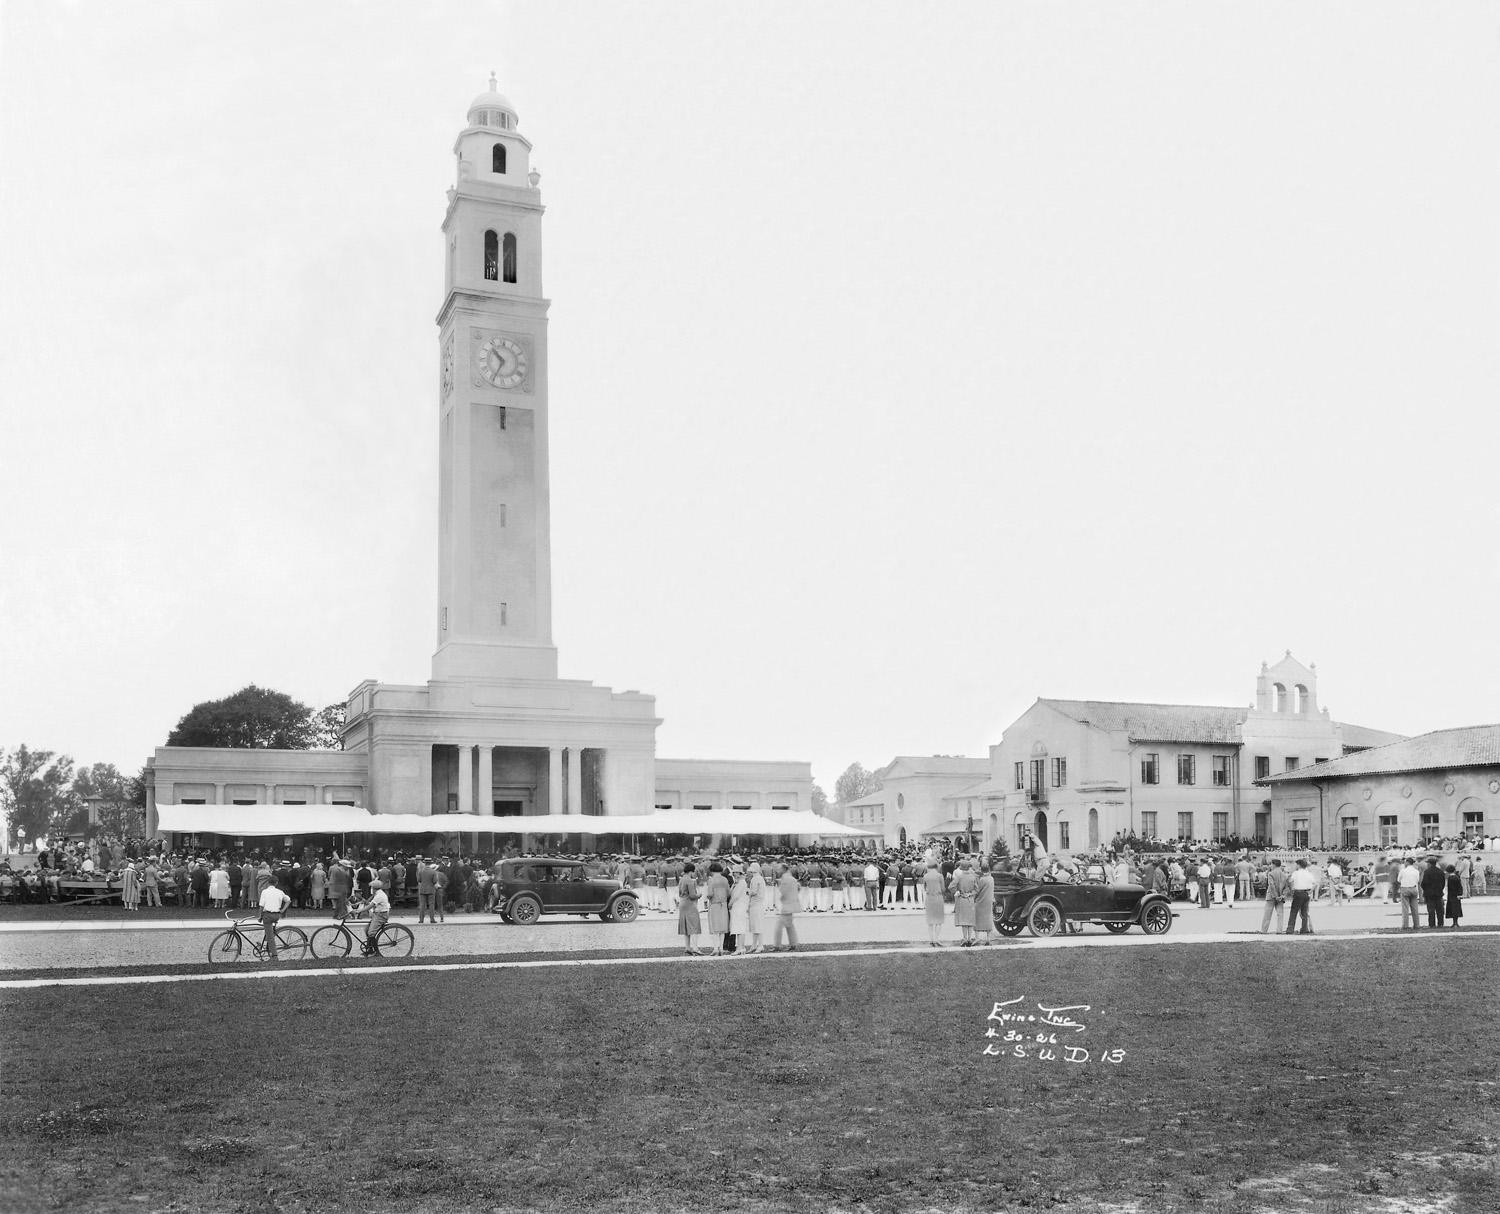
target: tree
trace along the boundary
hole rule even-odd
[[[839,804],[845,805],[881,789],[882,783],[877,775],[867,770],[856,760],[838,777],[835,787],[836,797]]]
[[[343,750],[341,732],[345,722],[346,708],[345,702],[337,702],[328,706],[312,716],[310,722],[311,736],[310,747],[318,749]]]
[[[0,806],[7,820],[6,849],[18,828],[26,831],[25,836],[34,846],[38,837],[46,834],[55,818],[65,818],[74,805],[69,786],[73,776],[73,760],[50,751],[31,750],[23,744],[11,753],[0,750]]]
[[[815,782],[812,787],[811,801],[813,812],[821,816],[828,816],[829,801],[826,792]]]
[[[141,805],[137,802],[137,779],[123,776],[112,763],[97,763],[89,767],[79,768],[71,786],[75,805],[65,819],[56,820],[53,825],[56,833],[76,834],[96,832],[122,839],[143,836],[145,829],[145,820]],[[97,808],[97,824],[93,824],[91,808]]]
[[[223,699],[199,703],[181,719],[168,736],[167,746],[288,749],[303,750],[312,747],[314,732],[310,709],[286,694],[252,684]]]

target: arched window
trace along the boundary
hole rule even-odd
[[[492,150],[492,171],[497,174],[504,174],[506,170],[506,146],[501,143],[496,143]]]
[[[517,246],[516,237],[511,233],[506,233],[503,242],[503,282],[513,284],[517,282]]]
[[[1308,711],[1310,698],[1308,688],[1300,683],[1294,686],[1295,700],[1295,713],[1304,714]]]
[[[485,232],[484,243],[484,278],[488,281],[497,281],[499,268],[499,244],[497,235],[492,229]]]
[[[1287,689],[1284,684],[1278,682],[1273,685],[1273,711],[1278,712],[1286,712],[1288,708],[1288,698]]]

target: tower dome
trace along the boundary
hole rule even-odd
[[[489,90],[475,97],[468,108],[467,117],[470,126],[489,127],[514,130],[518,124],[518,117],[514,107],[506,96],[497,91],[497,79],[492,73],[489,83]]]

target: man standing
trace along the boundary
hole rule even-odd
[[[795,951],[799,943],[793,919],[799,907],[800,886],[790,864],[782,864],[778,887],[778,912],[771,951]],[[781,949],[781,940],[784,933],[787,937],[788,945]]]
[[[1401,906],[1403,930],[1418,928],[1417,909],[1420,892],[1420,874],[1412,859],[1408,858],[1399,868],[1393,884]]]
[[[1206,858],[1200,860],[1196,870],[1196,879],[1199,897],[1199,904],[1201,909],[1211,909],[1211,887],[1214,875],[1213,867]]]
[[[332,862],[328,871],[328,892],[333,904],[333,916],[339,920],[347,915],[347,906],[352,887],[351,873],[345,861],[336,859]]]
[[[1345,892],[1342,887],[1344,874],[1342,867],[1336,857],[1330,857],[1327,864],[1326,872],[1330,893],[1330,903],[1334,906],[1342,905],[1345,901]]]
[[[1421,894],[1426,905],[1429,928],[1443,928],[1443,897],[1446,885],[1446,879],[1440,867],[1436,856],[1428,856],[1427,867],[1422,870],[1419,882]]]
[[[1389,879],[1389,888],[1391,900],[1395,902],[1401,902],[1401,875],[1406,864],[1410,863],[1408,858],[1404,863],[1393,855],[1390,860],[1387,871]]]
[[[419,924],[425,923],[430,915],[433,923],[437,922],[439,917],[435,907],[436,877],[437,870],[428,857],[423,857],[418,864],[417,877]]]
[[[1249,901],[1253,899],[1253,866],[1246,855],[1241,857],[1234,866],[1236,877],[1236,895],[1238,900]]]
[[[1284,932],[1285,904],[1289,890],[1289,878],[1282,866],[1280,859],[1273,859],[1267,878],[1267,885],[1262,922],[1260,930],[1261,934],[1267,934],[1274,912],[1277,933]]]
[[[1297,869],[1291,874],[1289,883],[1291,892],[1291,909],[1284,934],[1293,934],[1300,914],[1302,925],[1299,934],[1314,934],[1310,919],[1310,901],[1312,893],[1316,886],[1316,879],[1308,868],[1307,859],[1297,859]]]
[[[865,866],[863,874],[864,909],[872,911],[878,909],[878,893],[881,876],[880,869],[873,858]]]
[[[278,959],[277,949],[276,926],[291,902],[290,896],[276,884],[268,883],[261,894],[259,902],[261,920],[264,926],[264,951],[269,960],[274,961]]]

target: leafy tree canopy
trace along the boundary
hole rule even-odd
[[[338,750],[343,750],[341,732],[345,722],[346,710],[346,703],[341,701],[327,706],[310,718],[311,739],[311,748]]]
[[[144,834],[145,822],[143,810],[144,790],[138,777],[124,777],[112,763],[97,763],[91,766],[79,768],[72,782],[73,806],[65,818],[54,820],[48,834],[100,833],[118,838],[136,837]],[[97,811],[97,825],[90,823],[90,802]]]
[[[54,819],[65,819],[76,804],[70,788],[74,766],[71,758],[50,751],[32,750],[23,744],[9,753],[0,748],[0,808],[4,811],[12,836],[19,827],[26,832],[26,840],[34,845],[38,837],[47,834]]]
[[[316,738],[311,709],[286,694],[252,684],[223,699],[199,703],[180,720],[168,736],[167,746],[288,749],[299,750],[313,748]]]
[[[847,804],[881,789],[882,783],[877,775],[865,769],[859,762],[855,760],[836,780],[835,791],[838,804]]]
[[[813,783],[811,798],[813,812],[826,817],[828,813],[829,800],[826,793],[819,784]]]

